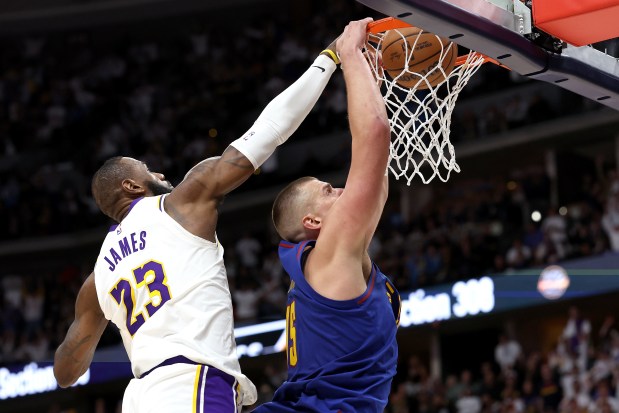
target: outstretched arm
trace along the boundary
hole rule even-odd
[[[278,146],[286,141],[299,126],[314,106],[336,68],[336,64],[330,57],[321,54],[298,80],[270,102],[250,129],[240,138],[230,144],[221,157],[214,157],[201,162],[187,174],[184,181],[166,198],[165,207],[169,214],[186,229],[194,234],[210,240],[214,239],[216,220],[216,208],[222,197],[243,183],[273,152]]]
[[[86,372],[92,360],[97,345],[108,323],[103,314],[98,302],[94,280],[94,273],[91,273],[82,286],[78,295],[75,307],[75,319],[71,325],[64,340],[58,348],[55,354],[53,368],[55,377],[61,387],[67,387],[75,383],[80,376]]]
[[[389,153],[390,132],[386,108],[380,91],[362,52],[366,37],[366,26],[372,19],[366,19],[349,24],[338,42],[338,46],[347,89],[349,122],[352,138],[352,155],[351,166],[343,193],[334,203],[322,225],[315,249],[310,255],[306,267],[306,278],[319,293],[334,299],[349,299],[357,297],[365,291],[366,283],[364,276],[369,275],[370,267],[367,249],[380,219],[387,196],[387,184],[386,171]]]

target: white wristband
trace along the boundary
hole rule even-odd
[[[230,144],[240,152],[257,168],[268,159],[277,147],[283,143],[295,132],[314,106],[327,84],[331,76],[337,67],[330,57],[323,55],[319,55],[308,70],[295,82],[271,101],[263,111],[254,124],[243,136]]]

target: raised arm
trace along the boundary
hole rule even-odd
[[[350,23],[338,41],[338,46],[344,74],[348,99],[348,111],[352,142],[352,155],[351,166],[343,193],[334,203],[322,225],[315,248],[306,266],[306,274],[314,288],[326,296],[336,299],[347,299],[356,297],[366,289],[365,276],[369,275],[370,267],[367,249],[380,219],[387,196],[387,184],[386,171],[389,153],[390,133],[386,108],[379,89],[362,52],[366,37],[366,27],[371,18]]]
[[[75,318],[69,329],[65,338],[58,348],[55,354],[53,371],[58,384],[62,387],[67,387],[75,383],[80,376],[86,372],[92,360],[95,350],[103,332],[109,322],[104,316],[97,298],[93,274],[88,277],[79,291],[75,307]]]
[[[216,209],[222,198],[245,181],[273,152],[276,148],[287,140],[296,130],[314,106],[336,68],[334,60],[326,53],[320,55],[300,78],[270,102],[253,125],[242,137],[231,143],[221,156],[204,160],[193,168],[186,176],[184,180],[166,199],[165,206],[167,212],[185,228],[196,235],[213,240],[216,226]]]

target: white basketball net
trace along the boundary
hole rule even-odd
[[[436,177],[445,182],[449,179],[451,171],[461,172],[455,157],[454,148],[450,141],[451,116],[459,94],[472,76],[484,62],[483,55],[471,51],[462,65],[456,65],[448,75],[443,68],[443,61],[457,45],[451,42],[442,48],[439,63],[424,75],[415,74],[420,79],[411,87],[403,87],[396,82],[406,73],[412,73],[406,69],[400,74],[393,78],[383,71],[378,57],[384,33],[369,34],[365,53],[379,85],[387,108],[392,135],[388,170],[398,179],[404,177],[409,185],[416,174],[426,184]],[[441,71],[443,80],[435,86],[431,85],[427,79],[437,75],[437,71]],[[411,55],[410,51],[406,50],[407,61],[404,67],[408,68]],[[416,38],[411,50],[414,50],[418,38]]]

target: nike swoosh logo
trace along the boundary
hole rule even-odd
[[[325,68],[315,65],[311,66],[314,67],[315,67],[319,69],[323,72],[325,72]]]

